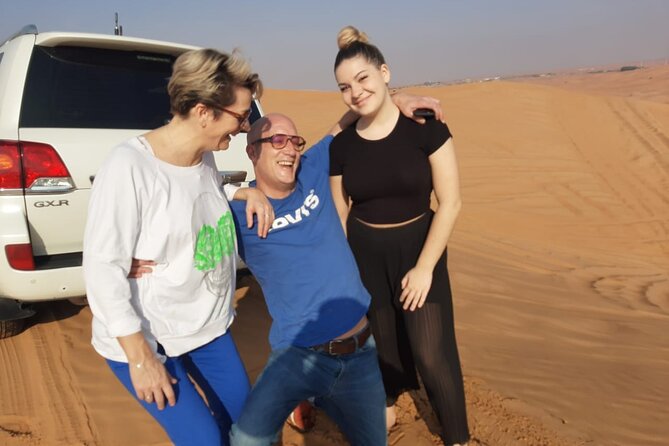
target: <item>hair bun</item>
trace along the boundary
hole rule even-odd
[[[365,33],[360,31],[356,28],[352,26],[346,26],[338,33],[337,40],[338,46],[340,50],[344,49],[357,42],[364,43],[368,43],[369,41],[368,37]]]

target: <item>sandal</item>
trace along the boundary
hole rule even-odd
[[[289,426],[298,432],[303,434],[312,430],[314,426],[315,411],[311,403],[305,400],[299,403],[297,407],[293,410],[286,421]]]

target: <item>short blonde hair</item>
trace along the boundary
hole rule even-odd
[[[215,116],[219,114],[219,110],[235,103],[235,87],[248,88],[256,97],[260,97],[263,89],[262,84],[257,73],[252,73],[249,63],[235,51],[231,54],[225,54],[213,49],[201,49],[186,52],[180,55],[174,63],[172,74],[167,88],[170,99],[170,107],[173,114],[185,117],[196,104],[201,103],[213,109]]]

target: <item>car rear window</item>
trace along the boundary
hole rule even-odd
[[[59,128],[152,129],[162,126],[171,118],[167,86],[175,56],[149,53],[67,46],[55,47],[44,47],[36,46],[33,51],[25,86],[20,119],[20,127]],[[251,124],[261,116],[255,101],[252,105]]]
[[[169,55],[79,47],[42,47],[36,46],[33,51],[25,86],[20,119],[20,127],[149,129],[161,126],[170,118],[168,97],[166,88],[175,57]]]
[[[151,129],[163,126],[171,117],[167,83],[171,74],[175,56],[149,53],[68,46],[52,47],[35,46],[31,60],[24,92],[19,126],[24,127],[130,129]],[[260,117],[260,113],[254,101],[250,118],[251,124]]]

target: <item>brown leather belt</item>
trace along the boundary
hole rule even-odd
[[[340,355],[351,354],[364,345],[371,334],[371,329],[369,323],[365,327],[350,337],[332,340],[328,342],[310,347],[309,348],[315,351],[322,352],[332,355]]]

